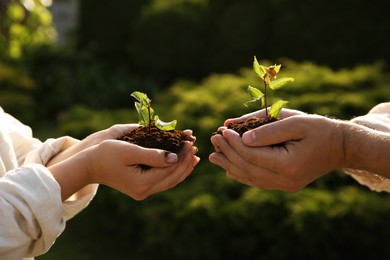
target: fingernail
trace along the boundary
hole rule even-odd
[[[229,130],[224,130],[223,133],[223,137],[224,135],[225,139],[230,140],[234,138],[234,136],[238,135],[238,133],[233,130],[227,129]]]
[[[256,138],[254,131],[249,131],[245,133],[244,133],[242,137],[242,141],[247,144],[250,144],[254,142]]]
[[[165,154],[165,158],[166,162],[172,164],[177,162],[178,161],[178,157],[177,154],[169,152],[166,152]]]
[[[194,160],[193,161],[192,167],[194,168],[199,162],[200,160],[200,158],[196,156]]]
[[[198,148],[194,146],[192,149],[192,152],[194,156],[198,151]]]

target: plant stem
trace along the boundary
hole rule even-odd
[[[148,124],[149,132],[151,132],[151,122],[152,118],[151,120],[150,107],[151,107],[149,103],[147,107],[148,109],[148,114],[149,120]]]
[[[263,80],[264,84],[264,102],[265,108],[266,118],[268,118],[268,114],[267,103],[267,83],[265,77],[267,76],[265,75]]]

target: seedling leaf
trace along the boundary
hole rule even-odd
[[[135,98],[138,102],[135,102],[135,106],[138,113],[139,120],[138,123],[144,126],[148,126],[150,131],[150,126],[154,123],[156,127],[160,129],[161,130],[166,131],[175,130],[175,129],[177,122],[178,121],[174,120],[170,122],[164,122],[160,120],[158,116],[154,116],[154,111],[151,106],[151,99],[148,98],[147,94],[137,91],[136,91],[131,94],[131,96]]]
[[[157,114],[154,118],[155,123],[157,127],[161,130],[167,131],[174,130],[175,130],[176,124],[177,124],[177,120],[174,120],[170,122],[164,122],[159,119],[158,115]]]
[[[152,108],[150,108],[150,110],[148,110],[147,106],[143,105],[139,102],[135,102],[135,106],[138,113],[138,117],[139,119],[138,124],[146,126],[150,124],[150,118],[151,117],[153,116],[154,112]],[[149,111],[150,111],[150,117],[149,116]]]
[[[293,82],[294,80],[294,78],[289,77],[285,77],[283,78],[282,78],[269,82],[268,85],[272,90],[276,90],[281,88],[285,85],[290,82]]]
[[[260,106],[260,107],[264,106],[264,94],[258,89],[251,86],[248,86],[247,90],[250,95],[252,100],[245,102],[244,105],[248,107],[253,107]]]
[[[280,100],[276,102],[271,106],[271,107],[269,111],[269,117],[277,119],[279,116],[279,114],[284,106],[288,103],[288,101]]]
[[[263,79],[266,73],[265,67],[259,64],[256,57],[254,57],[253,68],[256,74],[262,79]]]
[[[149,106],[147,105],[151,103],[151,101],[146,94],[138,91],[136,91],[132,93],[131,96],[138,100],[141,104],[143,106]]]
[[[249,85],[247,89],[247,90],[249,93],[252,99],[252,100],[257,99],[259,99],[263,97],[264,95],[260,90]]]

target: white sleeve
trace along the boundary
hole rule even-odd
[[[355,118],[352,122],[380,131],[390,133],[390,102],[382,103],[378,105],[371,109],[367,115]],[[381,176],[368,172],[359,170],[351,169],[345,169],[344,171],[349,174],[357,181],[361,184],[367,186],[372,190],[380,192],[383,191],[390,192],[390,180]]]
[[[3,111],[0,106],[0,259],[20,259],[24,256],[32,256],[41,254],[47,251],[55,240],[64,229],[66,220],[72,217],[86,207],[96,193],[97,185],[90,185],[80,191],[65,202],[61,202],[61,192],[60,187],[49,171],[44,165],[55,155],[79,141],[69,137],[64,137],[56,139],[49,139],[43,143],[37,139],[33,138],[31,129]]]
[[[49,139],[44,142],[38,149],[33,150],[26,155],[25,163],[38,163],[44,165],[55,155],[69,147],[79,141],[68,136],[55,139]],[[92,184],[85,187],[81,190],[72,196],[63,203],[65,220],[68,220],[77,214],[87,206],[96,194],[98,186],[97,184]]]
[[[21,259],[24,257],[35,256],[46,252],[65,228],[65,224],[59,186],[47,168],[38,164],[27,164],[6,173],[4,177],[0,178],[0,224],[1,228],[0,237],[0,259]]]

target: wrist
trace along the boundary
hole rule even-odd
[[[64,201],[78,191],[87,185],[90,184],[89,179],[87,165],[86,161],[84,157],[83,152],[78,154],[60,162],[52,166],[48,167],[49,170],[52,174],[61,188],[61,196],[63,201]]]
[[[390,153],[390,135],[359,125],[353,123],[345,122],[344,125],[344,139],[345,163],[344,168],[365,171],[385,177],[389,177],[390,162],[388,156]]]

